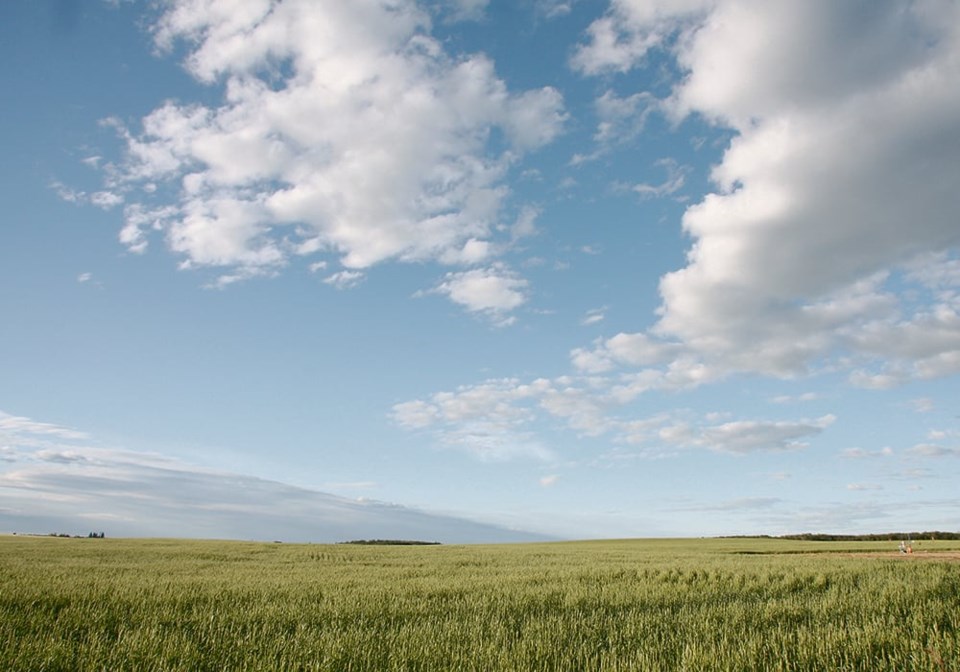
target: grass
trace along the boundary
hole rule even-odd
[[[915,542],[916,558],[898,557],[895,542],[805,542],[755,539],[649,540],[491,546],[420,546],[300,545],[197,541],[0,537],[0,670],[485,670],[960,670],[960,562],[922,557],[934,550],[960,549],[960,542]]]

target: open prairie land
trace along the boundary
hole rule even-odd
[[[898,555],[895,542],[809,542],[757,539],[641,540],[493,546],[401,546],[301,545],[203,541],[33,538],[0,536],[0,670],[219,670],[567,670],[960,670],[960,542],[915,541],[913,556]]]

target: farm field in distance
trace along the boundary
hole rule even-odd
[[[845,670],[960,670],[960,541],[914,540],[912,556],[899,555],[896,542],[824,542],[753,539],[624,540],[483,546],[385,546],[284,544],[213,541],[90,539],[2,536],[0,540],[0,670],[123,670],[208,671],[235,670]]]

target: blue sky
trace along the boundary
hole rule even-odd
[[[76,2],[49,0],[0,4],[2,214],[0,244],[0,530],[333,541],[362,536],[413,536],[451,541],[957,529],[960,464],[960,8],[955,2],[762,2],[750,0],[457,0]]]

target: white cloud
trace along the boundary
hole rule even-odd
[[[85,191],[73,188],[57,180],[50,182],[50,187],[60,199],[70,203],[79,204],[91,204],[104,210],[109,210],[118,205],[123,203],[124,199],[121,194],[111,191],[98,191],[91,194]],[[84,162],[95,167],[95,164],[90,164],[85,160]]]
[[[957,306],[946,303],[936,303],[927,307],[919,309],[907,319],[890,319],[871,323],[852,336],[851,340],[859,351],[878,358],[883,362],[882,371],[878,373],[856,371],[854,382],[866,387],[888,387],[912,379],[926,379],[950,375],[960,372],[960,313]]]
[[[835,421],[835,417],[830,414],[814,420],[794,421],[735,421],[701,428],[692,438],[685,436],[678,441],[684,444],[689,443],[716,451],[737,454],[746,454],[759,451],[777,451],[801,449],[808,445],[804,440],[820,434]]]
[[[543,389],[540,401],[540,407],[551,415],[564,421],[569,429],[573,429],[579,436],[599,436],[612,428],[614,424],[608,413],[606,400],[588,387],[575,385],[570,381],[560,378],[547,388]]]
[[[448,250],[443,253],[439,259],[442,263],[448,264],[469,265],[475,265],[484,262],[493,255],[495,251],[493,246],[489,241],[472,238],[465,242],[461,248]]]
[[[606,307],[605,307],[588,310],[579,323],[583,326],[587,326],[601,322],[605,319]]]
[[[520,459],[551,460],[555,455],[533,436],[528,427],[535,417],[535,409],[539,401],[553,387],[549,380],[540,379],[528,384],[512,378],[489,380],[473,386],[464,386],[453,392],[441,392],[433,394],[427,401],[417,400],[395,404],[391,416],[398,425],[413,430],[429,430],[441,446],[462,450],[483,461],[503,461]]]
[[[819,398],[818,393],[808,392],[796,396],[784,395],[779,395],[771,399],[771,402],[777,404],[788,404],[800,402],[806,402],[813,401]]]
[[[432,292],[446,295],[454,302],[464,307],[469,311],[484,314],[498,324],[505,326],[511,324],[513,320],[505,315],[527,302],[527,281],[503,264],[498,262],[486,268],[473,269],[468,271],[447,273],[442,282],[434,288]]]
[[[608,371],[617,366],[646,366],[666,363],[682,354],[683,348],[677,344],[662,341],[642,333],[625,333],[621,332],[610,338],[596,340],[592,350],[578,348],[571,351],[571,360],[578,370],[594,373]]]
[[[273,269],[257,267],[239,267],[236,271],[219,275],[211,282],[205,284],[203,288],[222,290],[233,284],[251,279],[257,277],[274,275],[277,273]]]
[[[50,183],[50,188],[54,190],[58,198],[69,203],[82,203],[87,200],[87,196],[85,192],[74,189],[56,180]]]
[[[364,272],[343,270],[324,278],[323,282],[339,289],[346,289],[354,287],[362,281],[365,276]]]
[[[713,0],[650,0],[643,2],[635,0],[612,0],[607,14],[594,22],[588,29],[588,42],[578,49],[571,62],[576,69],[588,74],[597,74],[607,71],[627,71],[642,61],[648,51],[662,44],[674,33],[713,4]]]
[[[93,277],[92,273],[88,272],[82,272],[77,277],[77,282],[82,284],[91,281]]]
[[[960,258],[952,258],[945,252],[936,252],[925,255],[921,255],[908,266],[909,276],[911,280],[921,283],[930,289],[949,289],[954,290],[960,287]]]
[[[515,379],[490,380],[473,386],[464,386],[453,392],[436,393],[427,400],[414,400],[393,406],[392,418],[397,424],[411,430],[431,430],[441,444],[463,447],[480,457],[502,459],[520,456],[554,457],[552,452],[543,450],[532,438],[534,428],[559,421],[561,428],[571,431],[581,438],[606,436],[615,442],[639,447],[648,456],[664,455],[687,449],[704,449],[735,454],[803,449],[836,420],[833,415],[794,421],[740,420],[717,423],[728,415],[724,413],[708,413],[700,421],[683,413],[662,414],[647,418],[624,417],[617,412],[634,396],[623,394],[613,379],[596,377],[578,378],[564,376],[551,380],[541,378],[527,384]],[[651,387],[663,386],[658,379]]]
[[[593,24],[572,63],[583,72],[625,71],[642,64],[649,49],[667,50],[684,74],[661,106],[676,122],[693,113],[736,133],[712,174],[716,189],[684,212],[683,228],[693,240],[686,266],[661,278],[659,320],[649,332],[719,369],[791,377],[809,372],[812,366],[845,353],[853,384],[880,387],[960,372],[960,337],[955,188],[960,178],[960,5],[945,2],[840,4],[824,0],[796,3],[726,0],[654,1],[612,0],[608,13]],[[599,350],[579,353],[589,367],[617,363]],[[932,271],[917,259],[934,260]],[[921,289],[926,302],[912,298]]]
[[[860,370],[852,371],[849,378],[850,383],[854,386],[866,389],[881,390],[891,389],[905,382],[907,379],[906,373],[886,374],[874,374]]]
[[[509,191],[504,184],[505,172],[526,152],[548,143],[560,132],[565,117],[561,95],[552,88],[510,91],[483,55],[453,58],[429,35],[430,19],[413,0],[337,2],[310,1],[209,3],[173,0],[152,29],[158,45],[166,50],[183,43],[188,71],[201,83],[223,85],[224,97],[219,106],[167,102],[144,118],[140,133],[117,127],[127,146],[127,161],[110,175],[113,188],[127,191],[126,224],[120,238],[132,251],[142,252],[154,231],[162,233],[169,248],[185,260],[184,267],[213,266],[264,270],[282,268],[294,254],[335,254],[347,272],[356,272],[389,260],[476,264],[502,249],[495,239],[507,237],[501,222]],[[481,0],[453,2],[459,13],[478,13],[486,3]],[[495,146],[490,137],[499,128],[508,146]],[[148,193],[158,182],[167,186]]]
[[[511,238],[514,242],[518,240],[536,235],[539,232],[536,226],[536,222],[541,213],[538,208],[531,206],[525,206],[521,211],[511,228]]]
[[[572,11],[572,6],[578,0],[537,0],[537,10],[549,19],[567,15]]]
[[[50,423],[38,422],[22,416],[16,416],[0,411],[0,436],[6,436],[6,440],[13,441],[12,437],[50,437],[68,440],[84,440],[89,437],[86,433]]]
[[[559,475],[554,474],[544,476],[539,479],[539,484],[545,488],[554,486],[559,480]]]
[[[131,253],[140,254],[145,252],[149,243],[149,236],[151,231],[157,232],[167,228],[177,215],[178,210],[175,206],[147,207],[138,203],[128,205],[124,209],[124,225],[119,234],[118,239]]]
[[[778,506],[784,502],[781,499],[772,497],[745,497],[719,502],[715,504],[697,504],[681,507],[674,509],[680,511],[713,512],[719,512],[723,513],[740,511],[759,510],[763,510]]]
[[[100,191],[90,194],[89,199],[90,203],[104,210],[108,210],[121,204],[124,202],[124,197],[117,193],[109,191]]]
[[[441,416],[438,407],[432,404],[419,400],[399,403],[393,406],[392,413],[393,418],[400,426],[411,429],[418,429],[428,427],[435,423]]]

